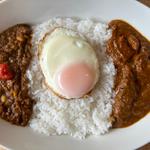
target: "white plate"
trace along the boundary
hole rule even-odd
[[[23,22],[28,23],[35,23],[43,21],[51,17],[58,16],[68,16],[91,17],[98,18],[103,21],[108,21],[119,18],[123,19],[129,22],[133,25],[149,39],[150,39],[150,9],[137,2],[133,0],[44,0],[5,0],[7,1],[0,4],[0,31],[14,24]],[[67,136],[53,136],[47,137],[34,133],[31,129],[13,126],[8,123],[4,121],[0,120],[0,143],[6,146],[15,150],[73,150],[132,150],[150,141],[150,115],[147,116],[134,125],[127,128],[121,129],[113,130],[109,133],[103,136],[91,137],[85,140],[78,140],[71,138]]]

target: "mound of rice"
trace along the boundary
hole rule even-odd
[[[36,104],[34,107],[33,114],[32,118],[30,122],[30,127],[39,132],[48,135],[69,135],[78,138],[83,139],[89,135],[98,135],[103,134],[107,132],[111,126],[110,116],[112,111],[113,97],[113,86],[114,82],[115,70],[112,60],[107,55],[105,50],[106,46],[106,41],[111,37],[111,32],[108,28],[106,24],[88,19],[82,20],[74,18],[53,18],[43,23],[33,27],[33,36],[32,41],[33,47],[32,51],[34,56],[30,66],[27,72],[28,77],[30,82],[29,85],[32,97],[36,100]],[[51,31],[57,27],[63,27],[71,29],[80,33],[84,35],[91,43],[96,49],[99,61],[100,67],[100,79],[92,93],[88,98],[75,99],[71,100],[65,100],[60,98],[56,96],[45,86],[44,81],[44,77],[41,71],[37,55],[38,51],[38,44],[45,34],[46,33]]]

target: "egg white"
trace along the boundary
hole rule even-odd
[[[93,88],[98,80],[99,76],[99,66],[96,54],[93,48],[87,41],[83,36],[74,31],[64,28],[57,28],[51,33],[47,33],[44,38],[40,43],[39,49],[40,53],[40,55],[39,59],[41,68],[43,73],[45,77],[45,80],[48,86],[58,95],[67,99],[73,98],[66,95],[64,95],[58,87],[57,83],[55,81],[55,77],[56,75],[59,71],[61,69],[69,64],[83,62],[87,64],[92,67],[96,75],[92,86],[90,90]]]

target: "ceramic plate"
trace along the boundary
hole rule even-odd
[[[150,9],[137,2],[133,0],[0,0],[0,31],[12,25],[19,23],[29,23],[33,24],[41,22],[51,17],[58,16],[77,16],[85,18],[96,18],[101,20],[107,22],[113,19],[124,19],[135,27],[149,39],[150,39]],[[127,128],[112,130],[107,134],[102,136],[95,137],[91,136],[85,140],[79,140],[66,136],[52,136],[48,137],[38,134],[34,132],[29,128],[25,128],[14,126],[0,119],[0,143],[14,150],[78,150],[132,150],[150,141],[150,114],[145,117],[137,123]]]

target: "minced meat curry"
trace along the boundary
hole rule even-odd
[[[28,122],[32,113],[33,101],[28,94],[28,87],[27,83],[28,83],[26,75],[26,71],[31,59],[30,49],[31,49],[30,39],[31,35],[31,30],[30,26],[22,24],[21,25],[17,25],[10,28],[0,34],[0,117],[14,124],[20,125],[23,126],[27,125]]]
[[[150,42],[144,37],[136,30],[130,25],[123,21],[119,20],[111,21],[109,25],[112,30],[112,35],[111,39],[107,42],[107,50],[108,54],[112,57],[114,63],[117,71],[115,82],[115,88],[114,86],[115,94],[114,103],[112,116],[113,118],[113,127],[125,127],[130,125],[134,123],[146,115],[150,110]]]

